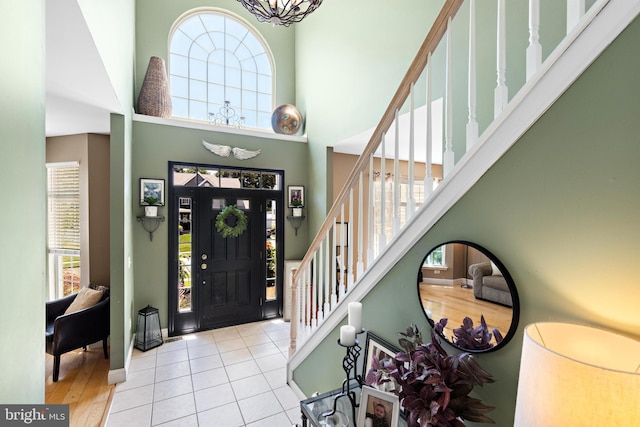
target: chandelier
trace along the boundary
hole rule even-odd
[[[322,0],[238,0],[247,10],[257,17],[260,22],[272,23],[274,25],[281,25],[287,27],[293,23],[300,22],[302,19],[315,10],[322,4]]]

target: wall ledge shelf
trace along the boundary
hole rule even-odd
[[[305,218],[305,216],[287,216],[286,218],[291,224],[295,231],[295,235],[297,236],[297,232],[299,227],[300,227],[302,222]]]
[[[307,139],[306,135],[299,136],[297,135],[288,135],[254,129],[229,127],[213,125],[206,122],[202,122],[185,119],[169,118],[164,118],[134,113],[132,121],[137,122],[148,123],[186,128],[238,135],[277,140],[307,143]]]
[[[153,239],[153,234],[158,228],[161,222],[165,221],[165,216],[137,216],[137,222],[141,223],[145,231],[149,232],[149,238],[151,242]]]

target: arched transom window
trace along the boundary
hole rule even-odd
[[[271,129],[271,116],[273,108],[273,61],[265,42],[253,29],[239,19],[219,11],[199,11],[184,18],[175,24],[170,39],[170,61],[169,65],[170,85],[174,117],[207,121],[230,126],[236,125],[242,119],[242,126],[249,128]]]

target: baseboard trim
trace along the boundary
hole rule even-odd
[[[125,364],[124,368],[112,369],[111,368],[108,374],[108,385],[117,384],[126,381],[131,360],[134,346],[135,338],[135,334],[132,334],[132,336],[126,358],[125,359]]]

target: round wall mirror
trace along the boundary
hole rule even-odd
[[[519,318],[519,300],[515,285],[510,275],[502,263],[487,250],[473,243],[462,241],[451,241],[433,248],[424,258],[419,268],[418,277],[418,294],[425,316],[438,335],[452,345],[461,350],[478,353],[494,351],[504,346],[515,334]]]

